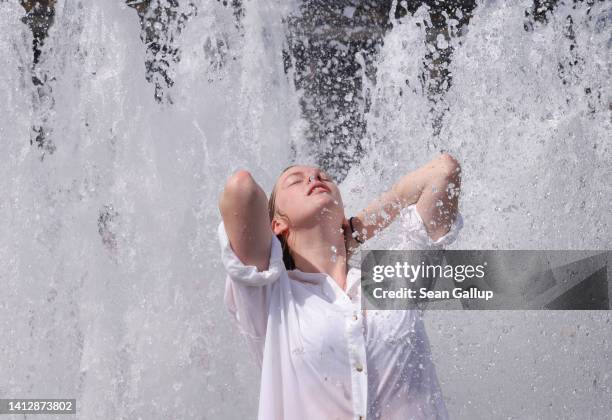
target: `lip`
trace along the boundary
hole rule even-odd
[[[314,189],[318,187],[325,189],[327,192],[331,193],[330,189],[324,184],[322,182],[316,181],[316,182],[312,184],[308,191],[308,194],[306,195],[311,195]]]

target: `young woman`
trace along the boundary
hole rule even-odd
[[[287,168],[280,175],[268,201],[265,193],[246,170],[237,171],[228,180],[219,200],[222,219],[218,228],[223,263],[227,272],[224,301],[261,368],[260,396],[258,414],[259,420],[379,419],[435,419],[447,417],[423,324],[416,310],[365,311],[361,309],[360,269],[347,266],[348,258],[360,245],[389,225],[404,209],[408,223],[407,236],[421,249],[440,248],[454,241],[463,224],[458,208],[460,166],[450,154],[442,154],[426,165],[405,175],[387,191],[354,217],[346,219],[340,190],[326,172],[317,167],[294,165]]]

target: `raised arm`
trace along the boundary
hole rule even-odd
[[[268,269],[271,249],[272,233],[269,220],[266,195],[262,188],[258,185],[249,172],[244,170],[239,170],[229,177],[219,199],[219,208],[231,247],[240,260],[246,265],[255,265],[260,272]]]
[[[353,218],[353,224],[355,231],[360,233],[364,241],[374,236],[392,223],[399,214],[401,209],[415,203],[418,211],[422,218],[429,236],[435,241],[448,232],[456,216],[458,209],[458,199],[460,188],[460,165],[449,153],[443,153],[423,166],[405,175],[388,190],[381,195]],[[358,246],[357,241],[351,240],[350,249],[352,250]]]

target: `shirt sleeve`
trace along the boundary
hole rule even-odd
[[[417,209],[416,204],[412,204],[404,209],[403,220],[403,224],[408,240],[419,249],[440,249],[455,242],[459,234],[463,227],[463,217],[459,211],[449,231],[443,236],[434,241],[429,235],[426,230],[425,225]]]
[[[222,261],[227,273],[226,277],[224,297],[224,304],[238,326],[242,334],[247,336],[258,352],[262,352],[266,332],[271,289],[274,282],[278,280],[285,269],[282,254],[282,248],[280,242],[276,236],[272,236],[270,259],[268,269],[260,272],[255,265],[245,265],[237,256],[231,246],[222,220],[218,228],[218,235],[221,248]]]

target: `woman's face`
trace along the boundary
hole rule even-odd
[[[339,189],[328,174],[324,171],[317,167],[296,165],[286,170],[278,179],[275,187],[276,191],[275,205],[277,210],[288,217],[289,221],[276,215],[272,225],[273,232],[277,235],[283,232],[288,228],[293,229],[308,228],[321,222],[340,228],[345,218],[344,213],[344,207]]]

